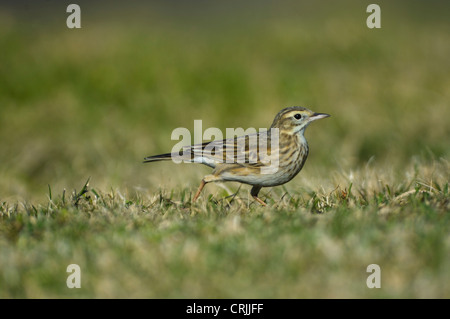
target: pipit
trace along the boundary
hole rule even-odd
[[[211,175],[206,175],[202,180],[193,200],[195,202],[206,184],[212,182],[233,181],[248,184],[253,186],[250,193],[254,199],[265,207],[266,203],[259,198],[258,194],[262,187],[271,187],[285,184],[295,177],[302,169],[309,153],[309,148],[303,133],[307,126],[313,121],[331,116],[324,113],[316,113],[306,108],[296,106],[283,109],[276,116],[269,130],[261,132],[228,139],[220,140],[183,147],[182,152],[169,153],[146,157],[144,163],[164,160],[177,159],[186,162],[206,164],[214,169]]]

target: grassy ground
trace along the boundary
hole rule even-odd
[[[372,31],[365,26],[367,4],[360,1],[276,4],[272,2],[212,6],[199,1],[189,5],[152,3],[126,7],[96,7],[79,1],[82,11],[82,30],[70,30],[65,27],[65,5],[50,0],[45,7],[0,4],[0,141],[0,297],[205,297],[290,298],[329,297],[450,298],[450,204],[448,191],[450,146],[450,81],[448,4],[441,2],[378,2],[382,9],[382,29]],[[171,150],[175,142],[170,139],[171,131],[179,126],[192,130],[194,119],[203,119],[203,127],[268,127],[280,108],[300,104],[333,117],[312,124],[305,133],[312,152],[301,174],[285,186],[261,190],[270,207],[262,208],[249,199],[249,187],[231,183],[208,185],[198,203],[189,202],[207,168],[195,165],[165,163],[141,164],[143,157]],[[82,270],[82,289],[66,288],[67,265],[77,263]],[[368,264],[379,264],[382,273],[380,290],[366,288]]]
[[[133,195],[116,192],[103,193],[88,186],[77,193],[53,196],[44,207],[30,204],[2,205],[1,243],[2,297],[103,297],[240,298],[383,297],[424,298],[449,296],[449,239],[450,225],[448,184],[428,186],[413,183],[409,185],[381,185],[378,191],[338,189],[330,193],[284,193],[280,199],[274,193],[270,208],[263,208],[242,198],[233,200],[218,198],[205,199],[194,205],[190,203],[189,190],[151,195]],[[66,267],[74,262],[81,267],[82,289],[67,289],[66,284]],[[370,263],[381,266],[381,289],[370,289],[366,287],[367,267]]]

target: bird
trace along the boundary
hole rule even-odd
[[[174,152],[145,157],[144,163],[175,159],[186,162],[203,164],[213,168],[212,174],[204,176],[192,201],[196,201],[207,183],[231,181],[247,184],[252,186],[250,193],[254,200],[263,206],[267,205],[258,195],[262,187],[272,187],[284,184],[290,181],[302,170],[309,153],[309,147],[304,135],[305,129],[314,121],[331,116],[325,113],[316,113],[305,107],[297,106],[291,106],[283,109],[276,115],[269,130],[241,136],[198,144],[183,147],[179,152]]]

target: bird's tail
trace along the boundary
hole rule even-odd
[[[171,160],[172,158],[172,153],[165,153],[167,154],[163,154],[146,157],[145,156],[143,164],[144,163],[154,162],[156,161]]]

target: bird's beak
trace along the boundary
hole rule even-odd
[[[313,121],[320,119],[327,118],[325,117],[330,117],[330,115],[325,113],[314,113],[311,117],[310,115],[310,120]]]

